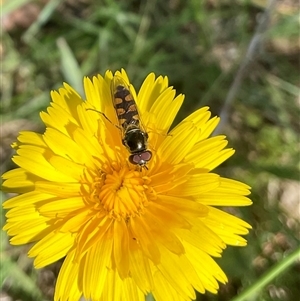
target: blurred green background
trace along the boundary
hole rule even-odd
[[[219,295],[198,295],[197,300],[218,301],[232,300],[251,285],[262,283],[265,273],[270,273],[270,269],[279,265],[299,246],[299,124],[300,110],[299,87],[299,4],[297,0],[270,1],[254,0],[250,1],[203,0],[128,1],[56,0],[7,0],[2,3],[1,77],[1,172],[14,167],[10,160],[13,153],[9,146],[16,138],[20,130],[44,131],[44,127],[39,118],[39,112],[46,109],[50,100],[50,90],[59,88],[65,80],[82,94],[82,77],[104,72],[108,69],[115,71],[123,67],[127,71],[137,90],[148,72],[167,76],[177,92],[186,94],[186,99],[178,117],[176,123],[200,106],[209,105],[213,114],[223,116],[223,122],[217,131],[228,136],[229,146],[236,148],[236,154],[217,170],[221,175],[239,180],[252,186],[253,207],[226,209],[230,212],[244,219],[252,225],[253,229],[247,237],[249,246],[242,248],[228,247],[218,262],[228,276],[229,284],[220,286]],[[59,268],[58,263],[41,270],[33,270],[31,259],[26,256],[29,246],[15,247],[9,246],[7,234],[1,233],[1,268],[0,272],[2,289],[0,300],[11,301],[52,300],[54,284]],[[251,295],[250,300],[297,300],[300,295],[299,262],[293,262]],[[3,211],[1,221],[3,227],[5,219]],[[2,199],[10,197],[2,193]]]

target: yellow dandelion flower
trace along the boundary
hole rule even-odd
[[[143,300],[151,292],[157,301],[182,301],[196,299],[195,291],[218,293],[218,282],[225,283],[228,278],[212,258],[220,256],[226,245],[245,246],[247,241],[240,236],[247,234],[250,227],[247,223],[217,208],[219,206],[245,206],[252,203],[248,198],[249,187],[241,182],[221,177],[211,171],[231,156],[235,151],[227,148],[226,136],[209,137],[220,119],[212,117],[207,107],[201,108],[189,116],[169,132],[170,127],[184,99],[183,95],[176,96],[173,88],[168,86],[168,78],[149,74],[137,94],[123,70],[114,74],[108,70],[104,77],[84,78],[85,101],[68,85],[51,93],[52,101],[46,112],[41,112],[41,118],[47,127],[45,133],[21,132],[17,142],[13,144],[17,154],[12,159],[19,167],[4,174],[3,190],[19,194],[3,203],[4,208],[8,209],[5,229],[11,237],[11,245],[34,243],[28,255],[35,258],[34,265],[38,269],[65,257],[57,280],[54,301],[76,301],[83,295],[87,300],[98,301],[116,300],[129,301]],[[134,138],[124,137],[132,124],[140,127],[144,138],[137,153],[131,148]],[[116,77],[127,84],[127,94],[112,94],[111,87],[120,88],[112,83]],[[128,111],[124,110],[124,101],[129,101]]]

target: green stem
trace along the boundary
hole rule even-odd
[[[289,255],[263,275],[261,276],[259,280],[238,295],[238,296],[231,300],[231,301],[235,301],[256,300],[257,295],[259,291],[260,290],[277,276],[281,273],[288,269],[292,264],[299,260],[300,254],[300,246],[299,248]]]

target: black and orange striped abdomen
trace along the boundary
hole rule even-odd
[[[129,90],[129,88],[123,80],[119,77],[115,77],[113,81],[113,100],[120,126],[122,126],[124,130],[130,125],[134,125],[139,126],[139,115],[137,109],[136,103],[132,95]]]

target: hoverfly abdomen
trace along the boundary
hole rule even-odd
[[[147,149],[148,140],[148,136],[147,132],[143,129],[135,100],[130,91],[129,87],[123,79],[119,76],[114,76],[111,88],[114,107],[118,118],[119,124],[122,130],[122,142],[123,144],[131,154],[129,157],[129,161],[131,164],[138,165],[147,169],[146,165],[150,160],[152,156],[151,151]]]
[[[136,124],[138,127],[139,121],[139,117],[137,109],[136,104],[128,88],[127,88],[123,85],[119,84],[116,86],[116,90],[114,94],[114,105],[120,125],[125,129],[129,124]]]

